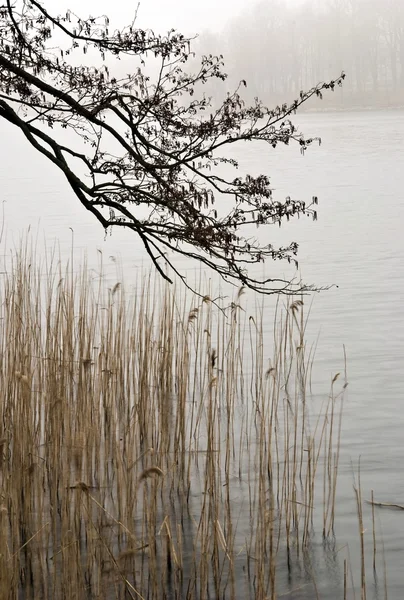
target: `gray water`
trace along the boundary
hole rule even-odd
[[[404,112],[335,113],[296,116],[294,120],[307,135],[320,135],[323,143],[320,147],[314,146],[302,157],[297,147],[265,149],[244,145],[238,155],[244,171],[270,174],[276,197],[281,199],[287,195],[308,200],[315,194],[319,197],[319,222],[303,219],[287,223],[284,227],[261,230],[260,234],[275,243],[285,244],[293,240],[300,244],[299,259],[302,277],[308,283],[338,286],[314,296],[308,334],[313,343],[319,333],[313,386],[320,394],[327,391],[333,374],[344,369],[343,344],[346,349],[349,387],[345,406],[341,452],[336,547],[330,550],[329,566],[332,572],[337,549],[348,543],[353,568],[359,573],[358,529],[353,488],[353,472],[360,456],[363,497],[368,499],[373,488],[376,501],[404,503],[404,479],[401,474],[404,457],[404,415],[400,405],[404,400],[404,320],[402,314],[404,243],[404,175],[402,149],[404,134]],[[90,266],[97,271],[102,250],[108,278],[115,281],[123,274],[128,288],[148,262],[133,234],[121,231],[105,238],[103,230],[78,203],[61,174],[27,146],[18,132],[2,123],[0,131],[0,176],[4,216],[4,243],[6,250],[16,246],[30,227],[40,257],[45,255],[44,242],[49,252],[56,240],[63,258],[69,259],[72,253],[77,265],[86,251]],[[404,512],[378,510],[378,529],[383,532],[390,599],[403,598],[404,580],[401,570],[404,559],[404,542],[402,536]],[[273,318],[272,303],[267,300],[268,346],[265,350],[270,358],[270,332]],[[181,263],[191,282],[199,277],[199,268],[189,263]],[[266,273],[293,275],[285,266],[267,264]],[[366,542],[371,546],[370,507],[365,507]],[[383,597],[382,573],[378,573],[381,590],[370,588],[370,597]],[[313,554],[323,553],[320,538]],[[367,567],[371,579],[371,557],[369,552]]]

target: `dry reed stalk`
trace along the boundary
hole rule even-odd
[[[138,278],[135,296],[128,300],[120,272],[112,283],[105,280],[102,254],[96,282],[85,265],[75,273],[72,261],[65,268],[54,253],[47,262],[45,274],[35,267],[36,258],[27,243],[14,258],[1,287],[0,317],[4,326],[0,335],[0,492],[3,509],[0,515],[0,542],[5,551],[0,556],[0,591],[15,596],[23,590],[27,598],[69,599],[92,596],[102,599],[133,597],[159,600],[167,594],[192,600],[210,595],[231,600],[240,597],[240,584],[259,600],[277,597],[278,569],[286,548],[290,561],[301,558],[316,524],[314,517],[318,479],[323,475],[324,535],[333,531],[341,428],[342,402],[336,379],[312,429],[310,422],[310,376],[314,354],[306,350],[307,318],[301,298],[282,307],[278,301],[269,358],[263,306],[257,306],[255,316],[244,310],[244,290],[239,290],[227,312],[217,311],[209,293],[200,299],[183,297],[148,278]]]
[[[371,495],[372,515],[372,534],[373,540],[373,571],[376,572],[376,554],[377,550],[376,541],[375,518],[375,516],[374,493],[372,489],[371,491]]]
[[[347,600],[347,562],[345,558],[344,561],[344,588],[343,599],[346,600]]]
[[[366,583],[365,560],[365,553],[364,534],[365,532],[363,520],[363,511],[362,494],[360,476],[360,464],[359,462],[358,471],[358,484],[354,486],[354,490],[356,499],[358,519],[359,528],[360,546],[361,568],[361,600],[366,600]]]

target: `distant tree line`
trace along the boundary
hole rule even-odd
[[[263,0],[250,6],[246,12],[230,20],[226,28],[218,34],[204,33],[199,40],[199,49],[201,53],[220,52],[224,54],[229,77],[225,84],[230,90],[238,79],[247,78],[248,83],[247,94],[251,97],[258,96],[266,102],[278,102],[291,99],[315,82],[329,79],[339,74],[343,69],[347,74],[346,84],[334,94],[328,95],[321,107],[328,106],[384,106],[404,104],[404,0],[308,0],[298,5],[287,5],[284,0]]]

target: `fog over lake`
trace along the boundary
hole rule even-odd
[[[310,99],[290,120],[308,137],[322,138],[301,154],[298,143],[276,146],[244,142],[231,147],[226,156],[236,159],[241,167],[229,177],[264,174],[270,177],[274,200],[299,199],[309,202],[318,196],[318,221],[302,215],[278,226],[250,227],[250,234],[277,247],[298,242],[298,270],[284,260],[255,265],[257,276],[301,280],[323,290],[303,297],[306,314],[310,312],[307,327],[307,350],[314,353],[309,409],[315,418],[336,374],[347,375],[348,384],[344,401],[336,507],[335,538],[324,540],[319,526],[310,544],[309,554],[321,598],[342,598],[344,558],[348,555],[356,597],[360,597],[361,558],[357,506],[354,492],[360,463],[362,497],[364,505],[365,552],[369,598],[384,598],[383,572],[372,573],[372,510],[367,500],[404,506],[404,411],[404,319],[402,314],[404,291],[404,175],[403,162],[404,116],[404,0],[287,0],[203,2],[144,0],[138,8],[136,25],[165,33],[173,26],[191,36],[200,33],[194,44],[196,54],[223,53],[228,78],[196,90],[211,96],[214,108],[246,78],[247,86],[241,90],[246,103],[259,97],[269,106],[290,102],[319,82],[334,80],[343,70],[348,76],[342,87]],[[86,262],[96,282],[102,273],[107,289],[123,282],[129,303],[137,296],[141,279],[150,273],[157,278],[143,245],[133,232],[120,228],[106,232],[75,196],[62,173],[27,143],[19,129],[0,119],[0,186],[3,215],[0,242],[0,277],[5,276],[22,242],[31,245],[39,265],[60,259],[63,265],[69,263],[76,274]],[[379,509],[375,512],[379,551],[386,563],[388,600],[404,598],[402,511]],[[229,305],[239,290],[193,261],[170,256],[190,286]],[[275,296],[260,296],[248,290],[240,301],[246,319],[262,310],[264,333],[263,358],[269,365],[274,353],[273,326],[278,300]],[[85,3],[87,14],[109,14],[114,25],[123,26],[132,20],[136,7],[126,2],[64,0],[60,10],[70,8],[78,14]],[[285,565],[281,565],[279,577],[293,599],[312,600],[306,595],[293,596],[294,580]],[[133,65],[127,59],[115,64],[121,75]],[[178,279],[174,283],[181,296],[192,297]],[[320,501],[315,510],[315,521],[321,524],[323,507]],[[219,165],[218,174],[232,174],[230,166]],[[219,211],[230,201],[221,196],[217,202]],[[238,524],[240,531],[249,526],[244,515]]]

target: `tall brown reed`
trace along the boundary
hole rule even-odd
[[[26,599],[118,598],[240,598],[275,599],[281,588],[276,576],[279,563],[303,556],[311,540],[319,477],[323,480],[323,535],[333,532],[343,395],[336,375],[322,407],[315,407],[316,418],[311,423],[310,372],[314,353],[306,346],[304,303],[300,297],[276,308],[273,338],[269,340],[262,307],[251,314],[244,309],[242,288],[228,308],[220,311],[208,296],[187,298],[146,278],[137,280],[136,294],[126,295],[123,280],[108,287],[100,271],[97,284],[86,265],[76,274],[53,259],[43,272],[27,244],[15,255],[1,284],[0,383],[0,598],[14,598],[22,590]]]

